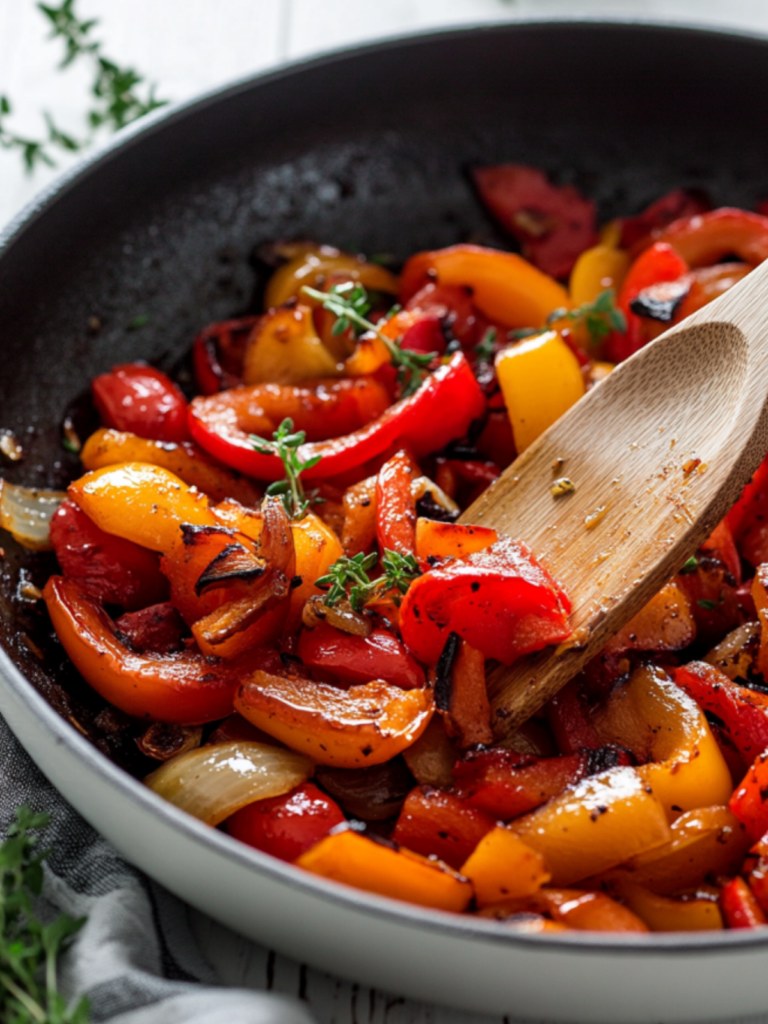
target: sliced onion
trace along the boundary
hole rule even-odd
[[[161,797],[210,825],[217,825],[242,807],[255,801],[281,795],[295,788],[310,776],[314,766],[308,758],[293,751],[252,741],[235,741],[196,749],[173,758],[144,779],[145,784]]]
[[[426,476],[420,476],[411,481],[411,492],[413,496],[417,501],[425,496],[425,494],[429,494],[434,502],[447,511],[452,512],[460,512],[458,504],[449,496],[439,486]]]
[[[29,489],[8,483],[0,478],[0,527],[10,532],[17,541],[25,547],[34,550],[48,550],[51,546],[49,531],[50,520],[61,503],[67,496],[66,492]]]

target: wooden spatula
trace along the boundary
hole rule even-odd
[[[572,640],[488,673],[496,735],[508,735],[560,689],[685,563],[738,497],[768,450],[768,261],[724,295],[654,341],[616,369],[531,445],[461,518],[524,541],[565,588],[573,603]],[[551,491],[555,479],[569,477],[576,489],[557,498]]]

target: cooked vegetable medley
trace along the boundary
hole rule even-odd
[[[63,495],[0,484],[0,524],[30,549],[52,548],[60,566],[41,594],[57,636],[80,675],[134,731],[141,753],[157,763],[144,782],[160,796],[245,843],[328,879],[427,907],[490,917],[518,930],[681,931],[764,927],[768,904],[768,459],[734,508],[683,568],[581,673],[512,735],[486,692],[487,671],[568,639],[570,602],[558,583],[556,557],[472,522],[464,512],[518,455],[619,362],[735,284],[768,255],[768,216],[736,209],[711,209],[704,195],[679,189],[638,214],[597,228],[594,203],[532,168],[506,165],[476,170],[473,183],[489,212],[517,242],[520,254],[467,244],[411,255],[398,276],[366,258],[310,242],[277,242],[263,313],[206,327],[192,346],[197,395],[190,402],[167,375],[145,364],[121,365],[93,380],[93,398],[103,426],[82,442],[67,427],[66,444],[79,450],[83,472]],[[553,465],[554,510],[579,484]]]

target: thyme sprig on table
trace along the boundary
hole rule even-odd
[[[316,586],[327,591],[322,601],[330,608],[347,598],[355,612],[361,613],[367,603],[393,589],[404,596],[413,580],[422,574],[420,567],[412,555],[404,555],[391,550],[385,550],[381,560],[383,575],[372,581],[367,574],[377,564],[378,558],[376,552],[366,555],[360,553],[352,557],[343,556],[330,566],[326,575],[316,580]]]
[[[39,163],[55,167],[54,150],[74,152],[85,148],[92,140],[93,132],[102,127],[116,130],[165,105],[168,101],[157,98],[154,85],[150,84],[143,93],[138,90],[145,82],[144,77],[131,67],[122,67],[104,54],[102,44],[94,38],[93,31],[98,24],[96,19],[80,19],[75,10],[75,0],[63,0],[59,7],[41,3],[36,5],[51,27],[50,38],[63,40],[65,51],[59,69],[64,69],[78,60],[89,60],[93,70],[91,93],[94,101],[87,113],[88,134],[80,139],[60,130],[49,113],[44,113],[47,130],[46,137],[34,139],[14,133],[4,121],[14,111],[8,96],[0,95],[0,147],[20,151],[27,172],[32,172]]]
[[[57,985],[57,960],[86,919],[73,919],[64,913],[48,924],[42,924],[35,916],[33,902],[41,893],[43,877],[42,864],[50,851],[37,852],[37,836],[30,834],[49,824],[49,815],[33,813],[26,805],[16,811],[15,820],[8,829],[7,837],[0,847],[0,1020],[9,1024],[88,1024],[88,1001],[84,998],[69,1008]]]
[[[624,333],[628,329],[625,314],[615,305],[615,292],[611,287],[601,292],[593,303],[587,303],[573,310],[569,310],[564,307],[555,309],[547,318],[546,327],[550,328],[560,321],[566,320],[576,325],[583,325],[587,332],[590,343],[596,345],[613,331]],[[542,333],[540,328],[524,328],[510,332],[510,337],[518,340]]]
[[[306,496],[300,476],[302,472],[313,467],[319,463],[322,457],[318,455],[305,460],[301,459],[298,450],[306,441],[306,431],[294,431],[294,424],[292,418],[285,418],[274,433],[271,441],[255,435],[250,435],[250,441],[257,452],[267,455],[277,455],[283,463],[285,478],[270,484],[266,490],[267,495],[276,495],[280,497],[289,517],[293,519],[302,519],[309,507],[318,498]]]
[[[397,380],[401,390],[401,397],[408,397],[418,389],[427,375],[429,366],[436,357],[438,353],[418,353],[402,348],[399,343],[386,336],[367,316],[371,306],[367,291],[363,286],[350,281],[333,286],[327,293],[304,285],[302,293],[313,299],[337,318],[332,330],[333,334],[339,334],[351,327],[374,333],[387,348],[392,364],[397,370]]]

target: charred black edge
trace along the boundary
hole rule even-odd
[[[266,570],[266,563],[256,563],[256,557],[251,555],[244,546],[236,542],[225,547],[211,562],[199,577],[195,585],[195,592],[199,596],[206,587],[215,584],[219,585],[236,580],[250,582],[262,576]],[[235,568],[227,571],[227,563],[235,554],[240,555],[241,553],[253,559],[253,564],[248,568]]]
[[[215,535],[221,535],[235,537],[235,531],[228,527],[221,525],[205,525],[187,524],[185,523],[180,526],[182,533],[184,546],[194,546],[197,542],[198,538]]]
[[[456,632],[450,632],[436,667],[436,676],[434,690],[435,705],[439,711],[448,712],[450,708],[450,703],[452,687],[452,673],[460,648],[461,638]]]
[[[659,298],[654,295],[653,287],[646,289],[630,302],[630,308],[632,312],[641,317],[656,320],[663,323],[671,322],[680,306],[690,290],[690,284],[686,287],[681,287],[677,295]]]

